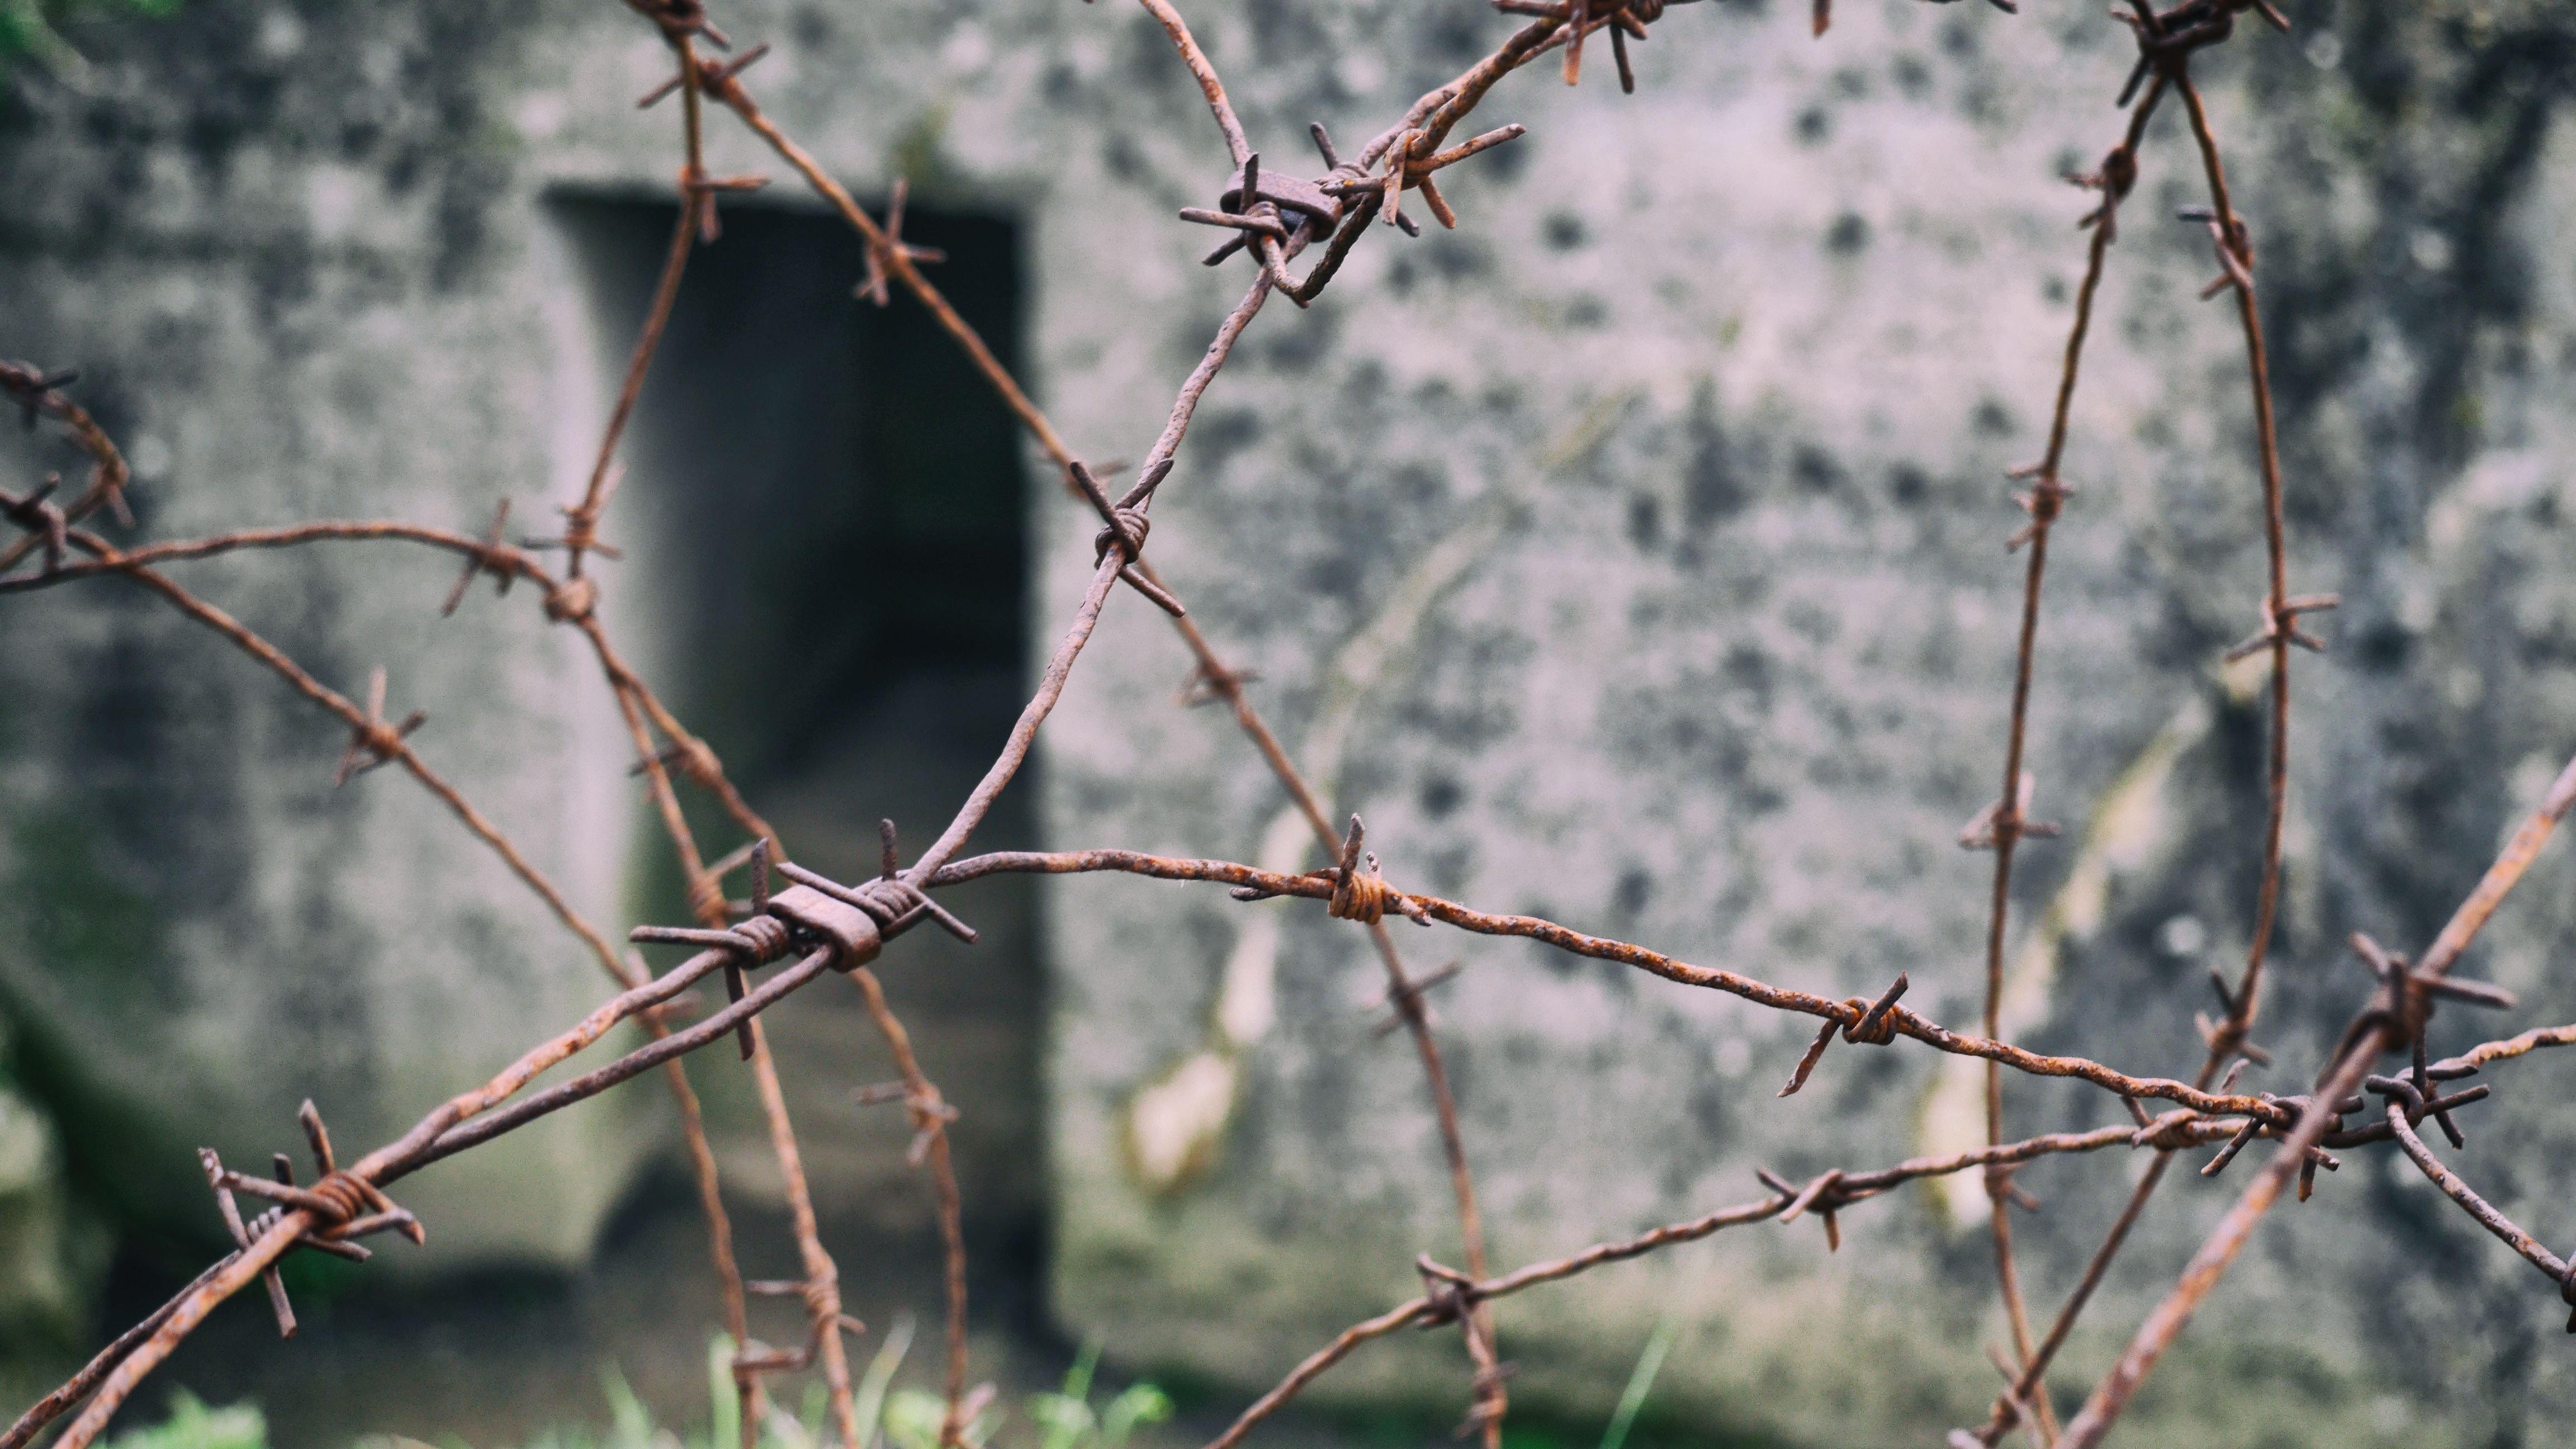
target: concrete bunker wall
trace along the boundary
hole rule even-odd
[[[1688,6],[1644,49],[1637,97],[1516,80],[1494,113],[1533,128],[1450,187],[1463,230],[1371,244],[1312,312],[1264,317],[1204,410],[1156,518],[1163,565],[1340,806],[1364,812],[1392,875],[1495,907],[1532,909],[1840,995],[1911,970],[1926,1008],[1961,1017],[1977,953],[1976,868],[1949,841],[1990,792],[2014,584],[2005,466],[2028,461],[2068,308],[2084,202],[2053,179],[2108,144],[2122,36],[2095,16],[1890,4],[1844,5],[1822,45],[1784,5]],[[329,512],[402,513],[476,527],[502,491],[572,496],[594,400],[558,375],[567,275],[544,259],[560,189],[667,186],[670,129],[630,110],[665,62],[617,6],[213,7],[99,42],[109,90],[6,101],[0,314],[17,350],[96,366],[111,427],[159,444],[156,532]],[[2306,690],[2274,1048],[2294,1057],[2350,1009],[2344,929],[2419,942],[2472,873],[2576,711],[2576,598],[2559,563],[2575,306],[2564,16],[2500,5],[2482,19],[2309,0],[2293,40],[2249,40],[2209,80],[2264,249],[2304,585],[2343,591],[2335,654]],[[1045,1111],[1058,1321],[1113,1334],[1127,1359],[1246,1387],[1396,1292],[1448,1216],[1413,1064],[1368,1038],[1356,945],[1315,921],[1122,881],[1058,886],[1041,925],[1053,1010]],[[2231,338],[2192,304],[2206,252],[2165,217],[2198,183],[2160,126],[2088,363],[2036,722],[2040,804],[2071,836],[2026,877],[2025,1039],[2130,1061],[2183,1061],[2200,967],[2242,944],[2253,714],[2208,658],[2247,629],[2257,586],[2244,400]],[[1194,91],[1148,20],[1110,7],[893,0],[865,11],[746,2],[731,25],[782,47],[754,78],[784,123],[848,178],[908,174],[925,200],[1022,218],[1032,385],[1086,456],[1133,454],[1244,278],[1195,267],[1207,240],[1169,213],[1211,201],[1225,170]],[[1741,1197],[1756,1160],[1781,1169],[1907,1156],[1945,1116],[1937,1067],[1897,1052],[1844,1056],[1786,1113],[1765,1100],[1796,1047],[1778,1022],[1516,949],[1480,946],[1442,1004],[1502,1255],[1532,1257]],[[90,718],[236,722],[220,817],[267,868],[172,949],[184,961],[276,958],[330,926],[380,960],[418,940],[400,984],[440,1020],[524,1019],[591,990],[569,953],[512,963],[546,924],[400,792],[312,799],[335,742],[273,698],[114,602],[79,602],[6,643],[9,819],[92,818],[74,708],[25,704],[97,652],[135,651],[142,676],[210,680],[155,712],[92,703]],[[1689,1321],[1661,1389],[1677,1411],[1766,1433],[1890,1443],[1985,1400],[1983,1256],[1952,1204],[1897,1200],[1827,1260],[1810,1240],[1749,1234],[1505,1313],[1531,1401],[1597,1405],[1663,1313]],[[2357,1244],[2436,1232],[2394,1181],[2372,1180],[2278,1235],[2123,1432],[2150,1442],[2448,1443],[2520,1433],[2569,1401],[2542,1305],[2471,1248],[2438,1294]],[[1223,720],[1161,708],[1187,663],[1160,623],[1121,598],[1049,734],[1035,815],[1049,841],[1258,855],[1280,802]],[[411,654],[423,694],[488,700],[500,720],[455,757],[606,916],[632,865],[615,727],[562,692],[566,656],[527,612],[483,608]],[[1475,8],[1235,3],[1192,17],[1275,165],[1312,119],[1363,136],[1506,24]],[[442,586],[322,559],[242,576],[240,600],[360,679]],[[1138,1100],[1201,1055],[1239,956],[1272,1008],[1270,1031],[1233,1058],[1204,1172],[1154,1180],[1127,1150]],[[2568,912],[2562,861],[2528,884],[2482,962],[2542,1021],[2576,1008],[2550,958]],[[1096,526],[1049,486],[1029,490],[1032,638],[1052,640]],[[2067,1282],[2121,1183],[2070,1173],[2024,1236],[2034,1277]],[[1385,1405],[1455,1380],[1428,1338],[1350,1365],[1325,1396]],[[2114,1325],[2162,1280],[2209,1210],[2198,1198],[2151,1223],[2096,1321]],[[2548,1093],[2497,1103],[2497,1136],[2554,1141]],[[2093,1125],[2099,1101],[2028,1092],[2029,1125]],[[2427,1355],[2369,1328],[2395,1300],[2419,1308]],[[161,865],[104,857],[108,882],[149,896]],[[718,169],[768,167],[748,139],[719,129]],[[243,1142],[286,1120],[265,1097],[241,1108]],[[417,895],[326,888],[394,876]]]

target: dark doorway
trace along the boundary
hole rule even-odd
[[[630,549],[610,596],[649,679],[727,761],[729,772],[805,863],[846,876],[874,871],[879,817],[895,819],[911,852],[931,840],[1002,743],[1023,701],[1026,481],[1016,424],[927,311],[899,292],[883,309],[853,294],[866,265],[859,235],[828,211],[731,204],[719,240],[694,253],[622,452],[628,469],[604,531]],[[973,950],[918,936],[880,970],[935,1076],[967,1116],[956,1130],[968,1197],[988,1234],[1033,1231],[1037,1216],[1037,987],[1027,891],[1008,887],[958,901],[986,936]],[[883,1228],[928,1222],[919,1175],[904,1168],[901,1114],[851,1106],[848,1093],[886,1063],[851,991],[828,991],[776,1017],[772,1028],[822,1212]],[[572,194],[553,201],[585,282],[603,389],[613,392],[647,310],[677,212],[669,200]],[[906,237],[946,253],[938,283],[1007,366],[1016,361],[1022,311],[1017,229],[995,217],[912,209]],[[748,1187],[776,1181],[742,1074],[701,1067],[733,1148],[724,1164]],[[639,915],[684,915],[680,882],[658,827],[646,821],[635,849]],[[1027,791],[1013,790],[978,839],[979,846],[1028,843]],[[691,809],[711,856],[738,842],[740,832],[700,800]]]
[[[912,680],[1019,670],[1024,656],[1025,482],[1016,424],[929,313],[901,295],[882,309],[852,295],[866,262],[858,234],[826,212],[728,205],[720,239],[694,254],[624,451],[631,471],[613,511],[650,561],[654,632],[669,653],[673,702],[750,786],[768,785],[810,768],[851,721]],[[648,306],[676,212],[671,203],[570,195],[554,203],[586,279],[607,382],[613,388]],[[947,253],[936,278],[959,312],[1014,367],[1022,307],[1016,228],[1002,219],[912,209],[906,237]]]
[[[908,857],[934,837],[1005,739],[1026,691],[1026,475],[1017,427],[927,312],[903,295],[882,310],[851,295],[865,268],[859,240],[835,215],[777,205],[728,204],[721,239],[695,253],[621,455],[629,469],[602,529],[627,557],[598,563],[611,620],[639,673],[726,758],[730,773],[805,863],[846,878],[873,872],[880,816],[898,821]],[[258,1400],[279,1449],[322,1449],[374,1431],[446,1442],[529,1443],[553,1429],[605,1421],[600,1372],[614,1365],[669,1425],[705,1423],[708,1337],[723,1322],[691,1186],[676,1156],[623,1204],[588,1269],[570,1276],[496,1272],[418,1284],[350,1279],[298,1283],[308,1337],[281,1354],[266,1315],[235,1304],[192,1340],[135,1409],[143,1423],[183,1386],[216,1404]],[[1032,887],[1026,878],[996,878],[942,893],[983,935],[970,949],[933,930],[911,934],[877,966],[929,1072],[962,1115],[951,1130],[968,1225],[978,1375],[1034,1387],[1061,1373],[1065,1356],[1040,1328],[1043,1163],[1038,1070],[1041,1000]],[[900,1383],[935,1379],[940,1286],[930,1184],[903,1160],[910,1129],[900,1107],[862,1104],[855,1089],[896,1075],[852,988],[827,979],[766,1017],[819,1215],[850,1309],[880,1331],[912,1311],[924,1327]],[[613,398],[665,254],[676,209],[664,199],[573,192],[549,200],[589,324],[576,364]],[[755,1280],[799,1275],[778,1177],[749,1075],[729,1050],[690,1059],[723,1171],[742,1272]],[[906,235],[949,254],[936,280],[1006,365],[1016,365],[1024,310],[1018,229],[1002,218],[914,209]],[[632,920],[685,920],[683,890],[657,822],[638,812],[626,912]],[[111,1284],[111,1320],[137,1318],[176,1284],[139,1261]],[[1006,791],[975,848],[1032,845],[1030,790]],[[690,801],[690,819],[711,856],[740,843],[740,832],[703,801]],[[776,1344],[802,1337],[793,1306],[756,1306],[752,1332]],[[540,534],[554,521],[527,507],[513,531]]]
[[[729,771],[803,862],[847,878],[874,872],[879,817],[898,822],[907,859],[936,835],[1003,742],[1026,695],[1028,480],[1018,426],[927,311],[899,291],[883,309],[853,294],[866,263],[857,233],[828,211],[729,203],[720,239],[694,253],[622,452],[628,470],[603,531],[630,553],[612,569],[611,606],[647,677],[727,761]],[[916,933],[877,968],[929,1071],[962,1114],[953,1130],[982,1330],[1033,1325],[1043,1217],[1038,1063],[1041,1023],[1033,892],[1027,881],[990,881],[943,894],[983,935],[972,949],[935,932]],[[825,1236],[862,1315],[938,1311],[930,1185],[903,1160],[910,1132],[900,1108],[860,1104],[854,1090],[895,1072],[854,991],[832,980],[768,1019]],[[584,286],[602,395],[612,396],[648,307],[676,217],[669,200],[574,193],[551,200]],[[911,207],[905,236],[947,254],[933,274],[959,313],[1015,371],[1024,314],[1019,230],[1004,218]],[[740,1249],[747,1276],[793,1276],[775,1166],[746,1072],[725,1052],[693,1062],[730,1192],[744,1200]],[[683,919],[683,891],[657,823],[640,816],[631,873],[639,918]],[[976,839],[977,849],[1033,845],[1028,788],[1010,790]],[[739,842],[739,831],[701,800],[689,812],[711,856]],[[635,1212],[695,1217],[677,1177]]]

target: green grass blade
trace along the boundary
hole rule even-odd
[[[1633,1371],[1602,1440],[1601,1449],[1621,1449],[1634,1421],[1644,1404],[1677,1331],[1678,1324],[1668,1317],[1651,1335]]]

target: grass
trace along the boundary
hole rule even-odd
[[[1101,1343],[1087,1342],[1056,1391],[1033,1394],[1023,1402],[1018,1420],[998,1405],[982,1408],[964,1433],[967,1444],[982,1449],[1013,1428],[1014,1449],[1125,1449],[1137,1427],[1165,1421],[1174,1412],[1171,1399],[1152,1383],[1134,1383],[1102,1403],[1095,1403],[1094,1384]],[[600,1371],[607,1425],[569,1424],[546,1430],[520,1449],[739,1449],[741,1424],[730,1370],[735,1345],[719,1334],[707,1346],[707,1405],[702,1432],[685,1433],[660,1424],[613,1364]],[[946,1405],[940,1394],[892,1385],[913,1340],[916,1325],[909,1316],[896,1319],[856,1385],[854,1404],[863,1442],[871,1449],[936,1449]],[[265,1419],[253,1403],[211,1409],[182,1390],[165,1423],[126,1432],[112,1441],[109,1449],[268,1449]],[[835,1438],[826,1422],[829,1401],[820,1381],[808,1380],[796,1412],[775,1411],[764,1422],[759,1449],[820,1449]],[[357,1439],[357,1449],[433,1449],[404,1436],[373,1435]],[[460,1440],[444,1439],[438,1449],[469,1449]]]
[[[964,1434],[969,1445],[982,1449],[1008,1436],[1011,1449],[1127,1449],[1136,1429],[1171,1419],[1174,1403],[1157,1385],[1140,1381],[1097,1403],[1095,1379],[1102,1343],[1087,1341],[1055,1391],[1034,1393],[1021,1402],[1018,1417],[997,1406],[982,1408]],[[683,1433],[659,1424],[613,1365],[602,1368],[601,1385],[609,1420],[604,1430],[578,1424],[547,1430],[521,1449],[738,1449],[740,1425],[730,1370],[734,1349],[731,1339],[719,1334],[708,1343],[707,1404],[703,1433]],[[915,1321],[907,1315],[895,1320],[856,1385],[854,1405],[863,1443],[871,1449],[935,1449],[946,1405],[937,1393],[892,1385],[915,1336]],[[267,1449],[266,1424],[258,1407],[247,1403],[214,1410],[181,1390],[168,1421],[115,1438],[109,1449]],[[1624,1449],[1678,1331],[1669,1319],[1648,1338],[1599,1442],[1599,1449]],[[764,1424],[760,1449],[820,1449],[831,1441],[824,1387],[809,1379],[796,1412],[775,1411]],[[1517,1449],[1565,1449],[1559,1436],[1525,1428],[1507,1439]],[[357,1440],[358,1449],[432,1449],[419,1441],[397,1436],[371,1436]],[[468,1449],[451,1438],[444,1449]]]
[[[1636,1418],[1643,1406],[1678,1329],[1677,1321],[1668,1317],[1654,1331],[1633,1370],[1601,1443],[1600,1449],[1621,1449]]]

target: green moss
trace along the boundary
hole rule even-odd
[[[16,868],[5,886],[10,900],[20,903],[22,936],[37,968],[51,976],[134,981],[140,972],[167,960],[168,945],[163,922],[152,901],[115,879],[99,862],[95,831],[81,816],[60,810],[35,813],[12,823],[11,842]]]
[[[950,121],[951,107],[944,101],[929,106],[898,136],[892,147],[893,174],[906,178],[914,194],[938,197],[958,191],[962,179],[957,170],[946,162],[943,152],[944,133]]]

